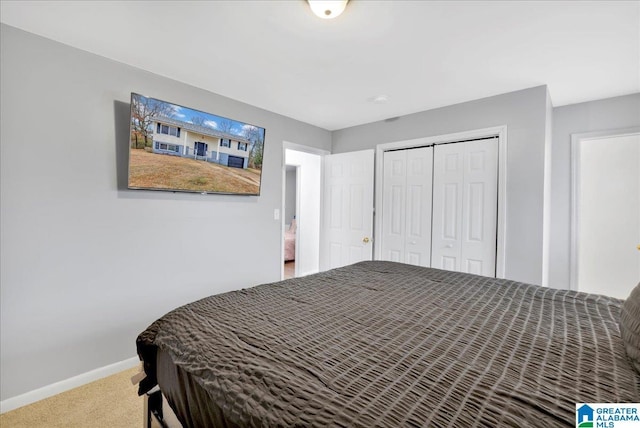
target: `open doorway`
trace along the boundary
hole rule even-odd
[[[322,162],[323,158],[328,152],[321,150],[285,142],[283,146],[282,204],[282,236],[281,278],[285,278],[303,276],[319,272],[320,260],[320,242]],[[295,202],[293,202],[293,176],[295,170]],[[287,244],[290,248],[286,249]]]
[[[285,195],[284,200],[285,202],[284,217],[285,228],[284,233],[284,279],[295,277],[295,254],[297,230],[296,210],[297,206],[297,173],[298,167],[293,165],[285,165],[286,174],[285,181]]]
[[[573,168],[572,259],[572,288],[580,291],[613,296],[624,300],[636,284],[640,275],[640,203],[640,133],[636,132],[573,135]]]

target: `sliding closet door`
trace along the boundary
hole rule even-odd
[[[382,248],[382,259],[424,266],[430,266],[431,234],[431,210],[432,186],[433,149],[429,147],[384,152],[383,179]]]
[[[471,273],[487,276],[495,276],[497,205],[498,138],[468,142],[437,145],[434,149],[433,219],[432,259],[431,267]]]
[[[383,190],[382,235],[380,240],[382,247],[382,259],[391,261],[404,262],[406,218],[406,155],[405,150],[397,150],[384,152],[383,171]]]

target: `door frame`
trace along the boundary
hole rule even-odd
[[[440,135],[380,144],[376,145],[375,166],[375,187],[374,204],[375,208],[374,223],[374,258],[379,261],[382,257],[381,250],[377,238],[382,236],[382,218],[378,213],[382,214],[383,182],[383,156],[385,151],[414,148],[442,144],[460,142],[468,140],[494,137],[498,137],[498,194],[496,260],[496,278],[505,278],[506,262],[506,240],[507,164],[507,125],[492,127]]]
[[[626,128],[571,134],[571,153],[570,157],[571,179],[570,232],[570,267],[569,272],[570,276],[569,289],[578,291],[578,259],[579,225],[580,217],[578,212],[580,188],[580,157],[581,143],[590,140],[602,139],[627,136],[640,133],[640,127]]]
[[[206,157],[206,153],[208,150],[208,144],[204,142],[198,141],[196,141],[195,144],[195,155],[198,156]],[[198,149],[202,148],[203,150],[201,151]],[[202,152],[205,154],[198,154]]]
[[[320,160],[321,164],[320,169],[320,182],[322,186],[324,177],[322,175],[324,164],[324,156],[330,154],[330,151],[309,146],[301,145],[283,140],[281,155],[281,203],[279,216],[280,224],[280,255],[279,259],[280,267],[280,279],[284,280],[284,255],[285,249],[284,245],[285,229],[285,209],[286,187],[286,149],[313,154],[320,156]],[[299,204],[301,188],[299,177],[300,170],[298,166],[296,184],[297,188],[296,204]],[[296,233],[296,259],[298,256],[299,247],[298,243],[299,239],[298,233]],[[321,234],[323,229],[322,216],[322,211],[319,211]],[[321,191],[320,200],[320,206],[322,210],[323,203]],[[295,276],[298,276],[298,262],[296,264]],[[318,245],[320,249],[320,241]]]

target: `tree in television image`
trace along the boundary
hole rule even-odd
[[[129,170],[129,188],[140,189],[259,195],[264,148],[265,129],[252,125],[136,94],[131,95],[131,124]]]

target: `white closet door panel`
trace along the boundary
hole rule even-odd
[[[405,259],[406,263],[427,267],[431,266],[431,213],[433,166],[433,147],[428,147],[405,150],[407,158],[406,222]]]
[[[461,270],[461,254],[462,204],[464,176],[464,153],[459,144],[446,144],[434,146],[433,177],[433,210],[432,267],[437,268],[457,271]]]
[[[390,217],[389,219],[390,223],[388,231],[391,235],[403,238],[405,226],[404,206],[405,188],[401,185],[390,185],[389,200],[390,205],[389,209]]]
[[[383,163],[383,177],[382,248],[382,259],[395,261],[424,266],[430,266],[431,231],[431,207],[433,151],[431,147],[384,152]]]
[[[400,262],[404,262],[405,236],[406,218],[405,214],[406,180],[406,154],[402,151],[391,151],[383,153],[383,208],[382,219],[383,221],[381,243],[382,247],[382,256],[383,260],[387,260]]]
[[[496,138],[469,142],[448,144],[435,146],[434,153],[433,222],[432,267],[490,276],[495,276],[497,209],[498,142]]]
[[[496,239],[497,217],[497,197],[498,143],[497,139],[490,139],[463,143],[465,151],[464,174],[464,203],[462,209],[462,236],[461,255],[463,267],[462,271],[488,276],[495,276]]]
[[[397,250],[389,250],[385,257],[382,259],[385,260],[397,262],[403,262],[402,257],[403,255],[401,251]]]

